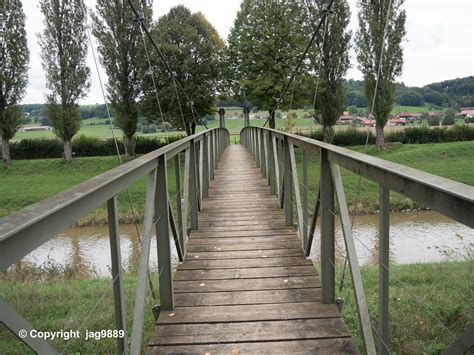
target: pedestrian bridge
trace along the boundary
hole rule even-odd
[[[0,220],[0,270],[5,271],[13,264],[85,215],[103,204],[107,203],[116,327],[128,334],[117,342],[118,353],[272,353],[359,353],[351,334],[341,318],[336,297],[335,256],[335,219],[340,218],[364,347],[363,351],[369,354],[389,352],[389,233],[390,191],[397,192],[468,226],[474,227],[474,188],[466,185],[350,150],[280,131],[258,127],[246,127],[240,132],[240,145],[231,145],[228,131],[223,128],[211,129],[170,144]],[[379,184],[379,272],[378,319],[370,319],[357,257],[341,172],[342,167]],[[139,179],[148,177],[137,286],[133,311],[125,309],[117,195]],[[149,271],[159,274],[159,306],[154,308],[156,326],[148,344],[142,344]],[[22,329],[32,329],[32,325],[5,300],[0,298],[0,321],[16,334]],[[21,340],[38,353],[58,353],[48,342],[27,337]],[[445,351],[455,353],[470,349],[474,340],[465,333]],[[155,234],[157,238],[158,270],[149,270],[150,245]],[[175,198],[169,198],[168,166],[170,161],[174,164],[176,192]],[[316,266],[308,258],[314,237],[320,244],[320,261]],[[181,262],[174,273],[172,266],[171,247],[174,243]],[[319,172],[308,170],[308,159],[311,155],[319,160]],[[308,178],[316,174],[319,182],[315,192],[308,189]],[[127,330],[127,314],[133,314],[133,326]],[[316,196],[314,205],[308,206],[308,192]]]

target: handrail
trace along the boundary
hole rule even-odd
[[[240,140],[252,154],[263,176],[267,178],[272,192],[279,197],[280,207],[285,209],[286,222],[287,226],[293,226],[293,209],[297,212],[297,230],[302,242],[302,250],[309,256],[317,219],[321,209],[321,303],[335,303],[335,196],[337,199],[341,223],[352,279],[360,326],[366,352],[371,355],[376,352],[364,289],[353,238],[351,222],[339,167],[343,167],[379,184],[380,221],[379,226],[379,340],[379,352],[388,355],[389,333],[388,325],[389,259],[389,234],[390,190],[397,192],[474,229],[474,187],[395,163],[323,142],[278,130],[260,127],[251,126],[241,129]],[[312,152],[319,156],[320,164],[320,182],[311,227],[307,229],[307,192],[307,152]],[[303,189],[300,190],[294,146],[302,148]]]
[[[146,286],[150,249],[150,241],[153,225],[156,227],[157,239],[161,310],[173,309],[173,291],[171,261],[170,236],[172,234],[181,259],[185,257],[188,228],[188,217],[191,221],[191,229],[198,229],[197,218],[202,195],[207,193],[207,188],[225,148],[230,142],[229,132],[224,128],[213,128],[184,138],[90,179],[73,187],[25,208],[18,212],[0,219],[0,271],[5,271],[10,266],[91,211],[103,204],[107,203],[116,324],[117,330],[125,330],[125,322],[123,279],[120,248],[119,216],[117,195],[142,177],[148,176],[148,184],[145,205],[144,235],[141,241],[142,253],[139,267],[132,337],[132,353],[140,353],[143,326]],[[167,162],[173,158],[176,173],[180,171],[179,153],[185,153],[185,162],[183,182],[183,194],[179,193],[177,224],[175,222],[168,196]],[[0,322],[16,333],[21,329],[30,330],[34,328],[6,301],[0,297],[0,307],[6,312],[0,312]],[[43,349],[52,349],[46,341],[27,337],[22,339],[32,349],[39,352]],[[118,353],[128,353],[127,340],[125,336],[117,341]],[[177,189],[181,187],[179,172],[176,176]]]

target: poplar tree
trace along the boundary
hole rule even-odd
[[[55,134],[63,141],[64,151],[64,159],[67,163],[72,160],[72,153],[71,140],[81,127],[81,118],[77,101],[85,97],[90,86],[90,71],[86,63],[87,49],[87,40],[85,23],[86,13],[81,0],[40,0],[40,8],[43,14],[45,27],[43,33],[39,35],[39,44],[41,48],[42,65],[46,73],[47,87],[50,91],[46,98],[46,113],[50,120]]]
[[[359,15],[359,28],[355,38],[357,59],[359,64],[359,68],[364,75],[364,91],[369,107],[376,121],[376,144],[379,149],[384,149],[384,129],[395,100],[395,79],[402,74],[403,60],[403,51],[401,43],[406,33],[405,29],[406,13],[403,7],[405,0],[358,0]],[[374,105],[373,101],[376,85],[377,87]]]
[[[97,38],[101,64],[104,68],[108,77],[107,91],[115,116],[115,121],[118,127],[122,129],[126,156],[131,159],[135,154],[135,135],[137,128],[139,109],[137,101],[141,93],[140,62],[147,60],[143,56],[143,41],[138,22],[127,1],[119,0],[97,0],[96,13],[92,15],[93,23],[93,34]],[[145,6],[144,21],[149,24],[151,16],[151,11]],[[141,9],[140,1],[132,0],[136,9]]]
[[[339,0],[334,2],[332,7],[324,20],[319,37],[317,55],[317,60],[315,57],[315,70],[318,77],[316,81],[318,86],[315,93],[314,107],[316,116],[323,126],[323,141],[330,142],[332,129],[345,108],[345,100],[343,86],[343,81],[350,64],[349,50],[350,50],[351,31],[347,30],[350,19],[350,9],[346,0]],[[312,17],[314,25],[321,20],[327,1],[328,0],[305,0]]]
[[[0,0],[0,135],[2,143],[2,157],[6,165],[11,165],[10,145],[10,141],[18,130],[23,113],[18,105],[24,94],[28,81],[28,72],[29,53],[25,28],[25,15],[20,0]]]

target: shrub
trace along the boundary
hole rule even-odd
[[[439,126],[440,122],[440,119],[437,117],[429,117],[428,120],[428,125],[431,126]]]

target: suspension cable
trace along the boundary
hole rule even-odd
[[[140,20],[140,25],[152,44],[153,47],[164,65],[170,76],[176,75],[170,66],[166,59],[164,55],[156,43],[153,37],[144,23]],[[190,106],[193,111],[197,113],[196,108],[192,105],[192,101],[187,94],[177,78],[175,78],[175,84],[186,100]],[[132,0],[128,0],[129,5],[136,18],[140,18],[140,13],[133,4]],[[198,114],[198,118],[201,124],[205,126],[207,130],[208,129],[207,125],[203,121]]]
[[[318,34],[320,28],[323,22],[327,16],[329,10],[332,6],[334,0],[330,0],[325,10],[323,10],[323,15],[320,20],[311,38],[299,60],[293,71],[282,92],[276,102],[263,126],[264,128],[268,122],[278,108],[282,102],[283,98],[287,91],[295,76],[303,62],[309,50],[312,46]]]
[[[111,113],[109,107],[109,105],[106,99],[105,91],[100,72],[99,67],[88,24],[88,13],[87,8],[83,0],[81,0],[82,9],[85,20],[85,25],[86,33],[90,46],[97,75],[101,90],[102,95],[106,109],[113,138],[120,166],[124,164],[123,163],[120,152],[118,144],[118,140],[116,135]],[[131,197],[128,187],[126,193],[129,206],[132,214],[132,218],[136,233],[138,239],[141,245],[141,239],[138,227],[136,220],[136,216]],[[158,304],[158,299],[156,295],[149,271],[148,272],[148,279],[149,285],[155,304]]]

